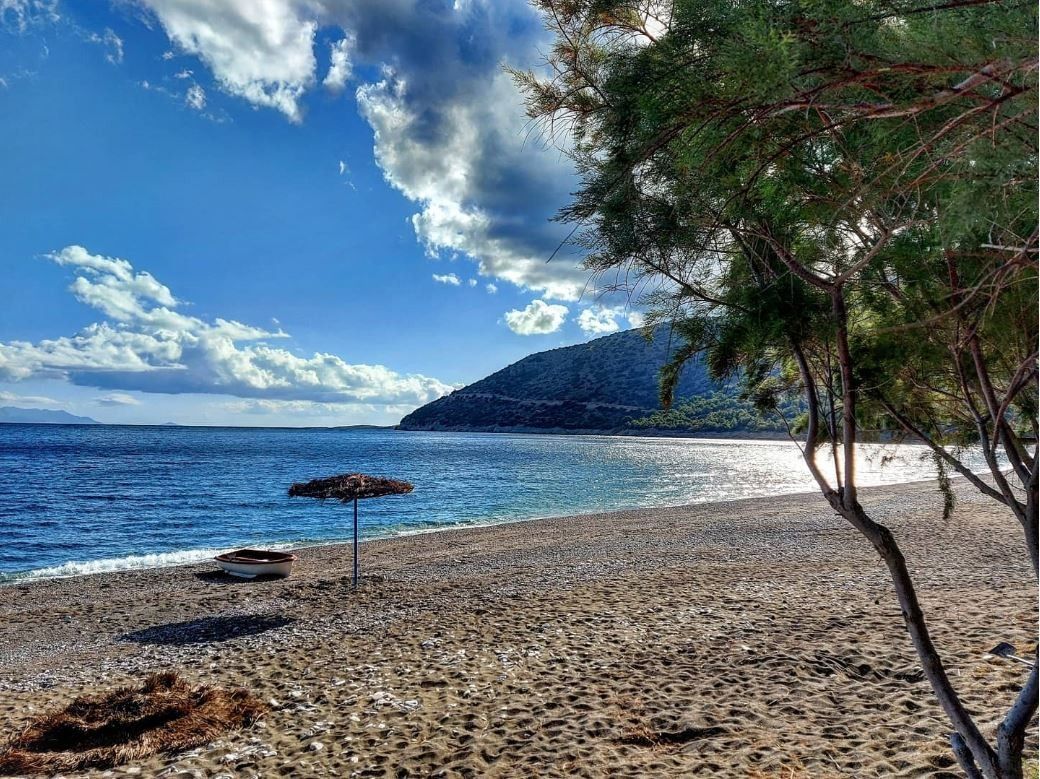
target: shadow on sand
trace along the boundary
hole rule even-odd
[[[294,619],[280,615],[238,615],[206,617],[188,621],[154,626],[122,635],[119,640],[137,643],[175,646],[216,643],[259,634],[291,624]]]
[[[195,578],[206,583],[221,585],[246,585],[255,583],[284,581],[285,577],[274,575],[262,575],[251,578],[245,578],[233,576],[223,571],[214,570],[193,573]]]

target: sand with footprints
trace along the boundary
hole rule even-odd
[[[252,688],[270,709],[260,723],[201,749],[92,774],[177,777],[446,776],[472,777],[579,776],[923,777],[957,775],[946,742],[948,726],[921,676],[883,565],[864,542],[814,494],[554,519],[430,534],[363,544],[365,582],[357,593],[349,585],[349,546],[305,549],[291,579],[248,582],[228,579],[209,564],[23,583],[0,588],[0,732],[11,735],[42,710],[65,704],[80,691],[106,689],[153,671],[175,669],[195,683]],[[934,484],[867,489],[863,501],[903,542],[936,638],[970,707],[991,730],[1024,675],[1020,667],[985,653],[1000,640],[1030,648],[1037,635],[1037,588],[1011,515],[961,485],[956,515],[944,522]]]

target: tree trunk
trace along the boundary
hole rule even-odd
[[[1034,652],[1034,664],[1027,681],[1020,692],[1017,700],[998,730],[997,737],[997,750],[999,766],[1001,771],[1001,779],[1019,779],[1023,776],[1022,765],[1022,754],[1026,730],[1036,713],[1038,700],[1038,656]]]
[[[960,699],[947,674],[942,660],[931,639],[920,603],[902,552],[890,530],[869,518],[863,508],[857,502],[851,509],[834,507],[869,540],[888,567],[909,635],[919,658],[923,670],[941,706],[957,732],[951,736],[951,744],[958,761],[969,776],[981,776],[987,779],[1020,779],[1021,769],[1018,774],[1006,774],[1001,769],[996,751],[989,745]],[[1020,763],[1021,745],[1017,753]]]
[[[1035,455],[1029,480],[1025,486],[1026,496],[1023,526],[1025,533],[1026,540],[1035,576],[1040,570],[1038,563],[1038,553],[1040,553],[1040,538],[1038,534],[1040,506],[1040,459],[1040,453]]]

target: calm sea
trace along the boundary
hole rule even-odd
[[[219,550],[248,545],[299,545],[345,540],[350,532],[350,507],[286,496],[289,483],[352,470],[413,481],[413,494],[361,502],[362,537],[373,538],[455,527],[612,509],[702,502],[807,491],[814,489],[793,443],[780,442],[613,437],[400,432],[385,430],[286,429],[28,425],[0,424],[0,580],[163,565],[205,558]],[[860,469],[864,485],[933,478],[934,467],[921,446],[866,447]]]

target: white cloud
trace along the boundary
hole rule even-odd
[[[313,51],[313,40],[318,21],[306,15],[309,6],[292,0],[219,0],[204,3],[197,0],[140,0],[155,13],[170,40],[183,52],[197,56],[207,64],[223,89],[254,104],[279,110],[293,122],[299,122],[302,117],[298,101],[304,91],[314,83],[316,62]]]
[[[204,60],[223,89],[258,106],[276,108],[294,122],[302,121],[302,96],[318,82],[314,42],[318,27],[345,31],[331,45],[329,67],[321,82],[331,89],[344,89],[363,64],[383,75],[356,88],[357,107],[374,132],[374,154],[387,182],[417,206],[411,222],[417,238],[431,255],[457,253],[477,263],[479,274],[535,291],[543,298],[577,301],[589,277],[565,251],[547,263],[566,235],[567,228],[548,220],[575,188],[573,171],[557,152],[545,150],[528,138],[529,125],[522,99],[502,65],[534,66],[547,35],[528,0],[434,4],[406,0],[138,0],[152,11],[177,49]]]
[[[361,413],[362,418],[370,418],[372,414],[381,413],[403,416],[413,410],[412,406],[406,405],[398,406],[392,405],[378,406],[362,403],[319,403],[311,401],[292,400],[240,399],[222,403],[221,408],[235,413],[259,415],[286,414],[328,417],[331,414],[349,414],[355,417]]]
[[[23,32],[30,24],[56,21],[60,18],[57,12],[58,0],[0,0],[0,26],[9,26]]]
[[[460,286],[461,281],[456,274],[452,273],[446,274],[433,274],[431,278],[436,282],[453,286]]]
[[[105,28],[104,32],[100,35],[96,33],[91,34],[88,40],[92,43],[98,44],[106,48],[105,60],[112,64],[118,64],[122,63],[124,56],[123,41],[111,28]]]
[[[339,92],[343,90],[352,75],[353,67],[351,60],[352,51],[356,43],[354,35],[348,35],[343,38],[330,44],[330,65],[323,82],[324,86],[334,92]]]
[[[488,294],[496,294],[498,291],[498,287],[493,283],[486,283],[485,287]]]
[[[158,303],[164,313],[178,304],[171,291],[147,272],[135,273],[130,263],[123,259],[92,255],[84,247],[72,245],[47,257],[61,266],[71,266],[84,271],[86,275],[77,277],[70,288],[79,301],[102,311],[106,316],[121,322],[150,316],[143,306],[147,303]]]
[[[338,164],[338,171],[341,176],[347,173],[349,169],[344,160],[340,160]]]
[[[540,299],[535,299],[525,308],[521,310],[512,310],[505,313],[504,318],[511,331],[520,335],[548,334],[555,332],[560,329],[566,320],[568,309],[565,305],[549,304]]]
[[[588,275],[569,262],[546,263],[556,243],[530,240],[543,227],[531,225],[529,232],[516,229],[528,219],[533,202],[510,201],[505,212],[497,214],[479,203],[512,198],[514,185],[509,179],[535,179],[544,160],[536,149],[523,154],[517,131],[526,124],[513,85],[504,74],[495,74],[479,91],[460,103],[440,106],[435,142],[431,142],[429,128],[430,116],[413,108],[407,79],[389,70],[382,81],[358,87],[357,94],[358,107],[375,132],[375,157],[387,181],[423,209],[411,218],[414,231],[432,257],[443,251],[459,252],[476,260],[481,274],[499,278],[559,300],[571,301],[579,299]],[[521,192],[532,184],[529,180],[519,183]],[[560,174],[541,169],[547,179]],[[489,187],[501,187],[501,192],[488,192]]]
[[[59,401],[45,396],[38,396],[22,395],[4,391],[0,391],[0,404],[15,404],[21,407],[52,407],[60,405]]]
[[[603,335],[619,331],[620,327],[616,319],[620,312],[616,309],[598,308],[587,308],[582,310],[577,319],[578,324],[582,331],[590,335]]]
[[[296,401],[243,399],[228,401],[214,405],[222,412],[221,417],[225,419],[229,413],[232,419],[238,416],[250,418],[248,424],[274,424],[296,426],[330,426],[360,423],[392,424],[415,408],[409,405],[387,405],[379,406],[363,403],[317,403],[309,401]]]
[[[95,401],[98,405],[119,407],[126,406],[137,406],[142,402],[130,394],[118,392],[113,392],[99,397]]]
[[[185,96],[185,103],[194,110],[201,111],[206,107],[206,94],[203,88],[197,84],[193,84],[187,88]]]
[[[287,334],[220,318],[208,321],[179,312],[180,303],[167,287],[146,272],[136,272],[127,260],[94,255],[80,246],[70,246],[49,256],[57,264],[75,269],[78,274],[69,288],[78,300],[102,312],[109,320],[91,324],[76,334],[35,342],[18,341],[0,342],[0,380],[16,381],[34,378],[56,378],[101,389],[166,393],[212,393],[248,398],[341,403],[420,405],[451,390],[450,385],[422,375],[401,375],[382,365],[352,364],[333,354],[316,353],[307,358],[269,344],[268,340],[288,338]]]
[[[577,318],[577,322],[582,331],[591,336],[598,336],[617,332],[622,328],[618,320],[623,318],[632,328],[642,326],[644,319],[642,314],[634,311],[628,312],[622,307],[613,307],[596,306],[582,310]]]
[[[472,287],[476,287],[478,283],[476,279],[470,278],[467,282],[468,286]]]

